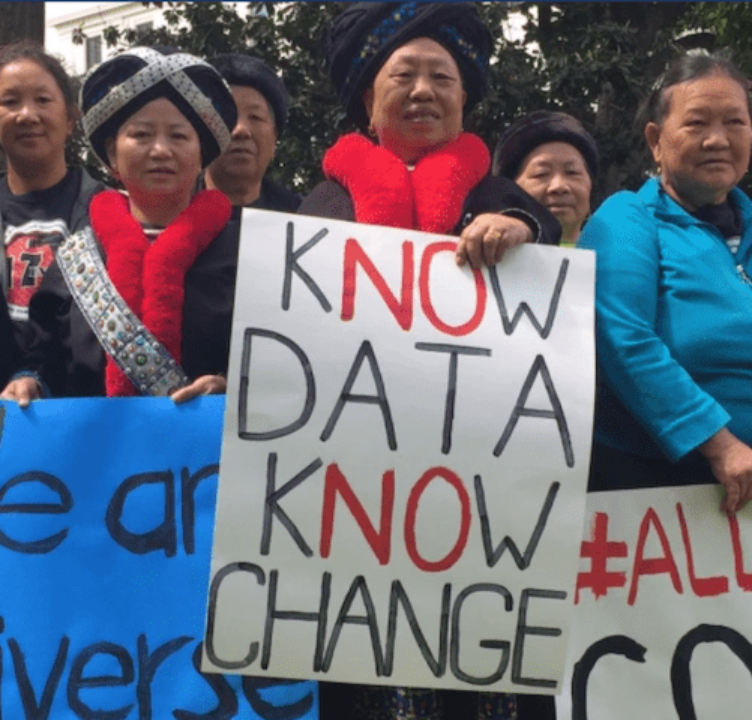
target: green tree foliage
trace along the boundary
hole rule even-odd
[[[669,60],[684,48],[708,45],[708,38],[736,50],[743,65],[752,73],[752,10],[748,4],[647,2],[633,3],[532,3],[482,2],[477,5],[496,40],[491,62],[489,94],[467,120],[468,128],[480,134],[492,149],[506,126],[524,114],[537,109],[561,110],[576,115],[594,134],[601,150],[602,170],[595,193],[598,200],[621,188],[636,188],[643,182],[651,164],[640,129],[636,129],[633,122],[638,105]],[[224,52],[248,52],[264,59],[282,75],[291,96],[289,124],[280,140],[272,174],[283,183],[305,193],[321,178],[320,163],[324,151],[344,132],[351,130],[328,79],[322,42],[328,25],[346,4],[333,2],[247,3],[248,13],[218,2],[171,2],[162,4],[168,25],[141,39],[111,28],[109,41],[122,47],[135,42],[172,45],[206,58]],[[512,37],[502,26],[513,13],[524,18],[522,36]]]

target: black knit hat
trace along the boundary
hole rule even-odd
[[[515,180],[518,175],[523,161],[536,147],[549,142],[563,142],[572,145],[582,154],[592,181],[596,179],[599,167],[599,157],[597,145],[594,139],[577,119],[565,113],[545,111],[536,111],[517,121],[505,130],[497,144],[494,154],[492,174]]]
[[[283,82],[267,64],[260,59],[246,55],[234,54],[222,54],[208,60],[230,85],[248,86],[258,90],[266,99],[273,111],[277,131],[281,132],[287,122],[288,96],[287,90]]]
[[[237,122],[237,109],[228,85],[214,68],[203,60],[168,47],[140,48],[131,49],[105,61],[93,69],[85,78],[81,93],[84,131],[94,151],[105,164],[109,166],[105,143],[108,138],[114,137],[123,123],[140,109],[153,100],[164,97],[172,102],[198,132],[202,154],[202,164],[205,168],[225,150],[230,141],[230,135]]]
[[[332,80],[349,117],[363,127],[367,127],[368,121],[362,99],[363,94],[371,85],[379,70],[394,51],[409,41],[421,37],[427,37],[438,42],[451,53],[457,64],[463,79],[463,88],[467,95],[466,112],[483,97],[486,91],[486,76],[492,44],[491,36],[473,5],[462,2],[443,2],[437,3],[357,2],[348,7],[332,24],[326,37],[326,52]]]

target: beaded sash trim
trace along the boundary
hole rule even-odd
[[[129,103],[132,99],[163,80],[168,81],[182,96],[197,113],[214,137],[220,148],[226,148],[230,141],[230,134],[220,115],[209,100],[183,70],[184,68],[203,65],[211,67],[208,63],[185,53],[177,53],[166,56],[149,48],[134,48],[126,53],[138,57],[149,63],[134,75],[113,88],[89,109],[82,121],[86,136],[89,137],[103,124]]]
[[[141,394],[156,397],[168,396],[175,390],[188,384],[189,378],[164,347],[149,331],[127,305],[111,281],[97,249],[93,233],[89,227],[69,237],[58,249],[57,261],[70,293],[104,349],[113,359]]]

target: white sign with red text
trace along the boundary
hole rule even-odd
[[[365,683],[554,693],[562,677],[578,555],[590,445],[594,375],[593,320],[594,263],[592,252],[533,246],[515,248],[497,267],[475,271],[455,265],[456,238],[261,211],[245,211],[243,222],[204,666],[204,670]]]
[[[731,518],[719,511],[721,492],[719,485],[594,493],[588,496],[588,520],[582,545],[575,620],[571,632],[567,682],[557,704],[557,720],[633,720],[637,718],[659,718],[663,720],[716,720],[749,718],[752,681],[752,507]]]

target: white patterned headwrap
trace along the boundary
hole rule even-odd
[[[175,100],[180,111],[191,110],[196,117],[185,116],[196,127],[196,119],[202,124],[196,128],[201,138],[205,166],[227,148],[235,121],[234,104],[229,86],[209,63],[185,53],[164,54],[152,48],[139,47],[131,49],[102,63],[87,74],[81,90],[81,106],[84,110],[83,128],[95,151],[103,162],[107,162],[104,150],[104,138],[99,131],[120,114],[118,126],[145,104],[144,98],[154,99],[160,95],[154,90],[161,83],[167,97]],[[119,79],[116,69],[135,57],[143,61],[144,66],[123,80]],[[188,72],[195,68],[204,68],[202,88]],[[209,133],[217,148],[206,148],[203,140]],[[115,133],[111,127],[108,136]],[[207,87],[207,77],[212,87]],[[131,113],[126,111],[132,105]]]

